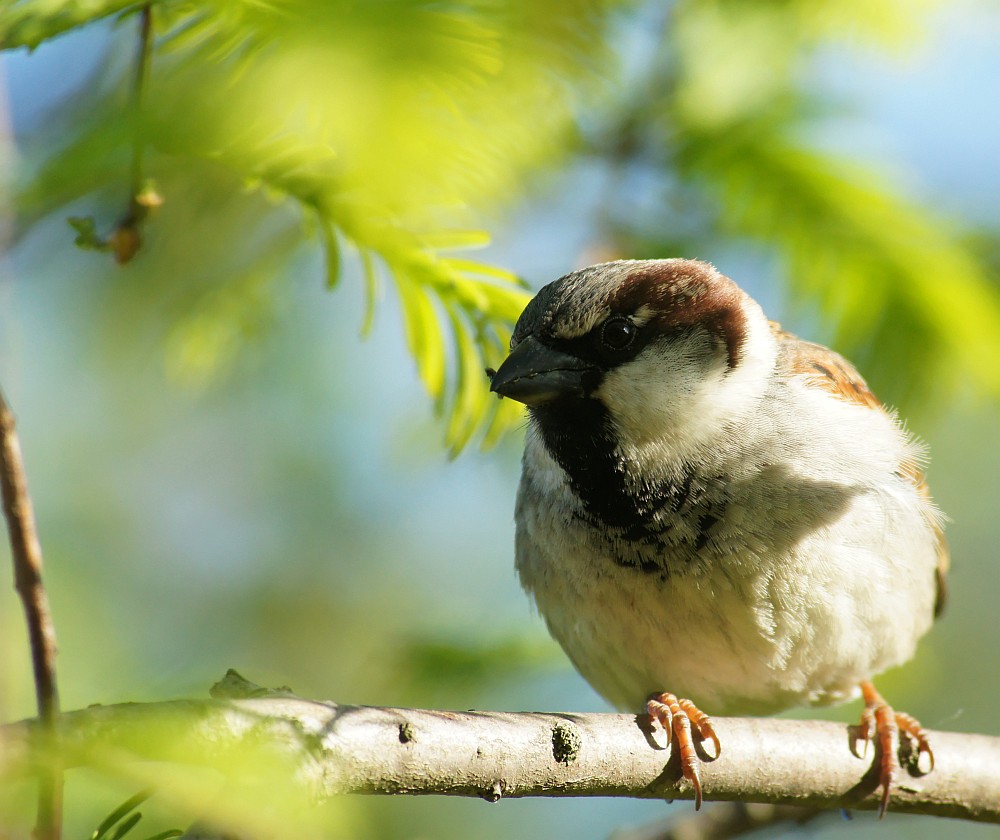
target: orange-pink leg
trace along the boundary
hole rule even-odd
[[[670,693],[664,692],[653,695],[647,702],[647,711],[651,718],[658,721],[664,729],[668,745],[674,741],[679,754],[683,777],[689,781],[694,788],[696,810],[701,808],[702,800],[702,790],[699,770],[700,760],[696,752],[691,729],[696,731],[700,740],[710,739],[714,746],[714,758],[721,754],[721,746],[710,717],[697,708],[690,700],[679,698]]]
[[[917,742],[918,756],[926,753],[929,759],[929,769],[933,770],[934,758],[927,733],[916,719],[905,713],[896,712],[882,697],[871,682],[860,683],[865,706],[861,715],[859,736],[864,743],[863,757],[867,752],[868,745],[874,736],[878,742],[880,767],[880,783],[882,794],[879,814],[880,818],[885,817],[892,788],[898,775],[899,765],[898,755],[901,732]]]

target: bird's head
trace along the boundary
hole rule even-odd
[[[671,447],[675,453],[712,444],[725,425],[752,412],[766,389],[776,362],[776,340],[759,306],[734,283],[708,264],[691,260],[662,260],[609,262],[571,273],[544,287],[528,305],[515,326],[509,356],[492,377],[491,391],[527,404],[535,424],[560,426],[560,433],[570,435],[577,418],[592,431],[594,418],[627,455],[650,445]]]

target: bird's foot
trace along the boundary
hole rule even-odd
[[[690,700],[679,698],[673,694],[664,692],[653,695],[647,702],[647,712],[649,716],[660,723],[665,732],[668,745],[674,741],[679,754],[683,777],[689,781],[694,789],[696,810],[701,808],[702,800],[702,792],[699,768],[701,761],[696,752],[692,730],[697,732],[699,740],[712,740],[714,747],[713,760],[721,754],[721,745],[710,717],[697,708]]]
[[[866,755],[869,743],[873,738],[877,739],[880,768],[880,785],[882,792],[879,814],[880,818],[885,817],[892,788],[896,780],[900,766],[899,762],[900,732],[917,744],[917,763],[925,753],[929,760],[928,772],[934,768],[934,758],[927,734],[918,721],[910,715],[895,711],[884,699],[871,682],[860,683],[865,706],[862,712],[859,728],[859,737],[864,743],[862,758]]]

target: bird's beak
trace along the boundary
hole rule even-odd
[[[572,355],[555,350],[529,336],[518,343],[497,371],[491,374],[491,391],[503,397],[508,397],[530,406],[534,406],[555,398],[569,396],[583,397],[585,393],[583,380],[586,373],[593,370],[593,366]]]

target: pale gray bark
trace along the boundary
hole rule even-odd
[[[126,753],[137,759],[216,765],[225,771],[238,763],[245,778],[255,773],[249,760],[292,762],[297,777],[318,799],[340,794],[436,794],[480,797],[488,800],[529,796],[603,796],[678,799],[692,798],[691,789],[680,777],[676,756],[644,716],[609,714],[462,712],[350,706],[306,700],[287,693],[260,692],[258,696],[92,707],[60,716],[61,755],[72,764],[92,763],[91,756]],[[703,765],[704,798],[829,808],[873,809],[878,802],[872,752],[863,760],[852,751],[853,729],[834,722],[722,718],[714,720],[723,746],[722,756]],[[1000,738],[934,731],[930,734],[936,758],[935,770],[919,776],[903,768],[889,810],[1000,823]],[[43,734],[31,721],[0,727],[0,778],[27,773],[41,749]]]

